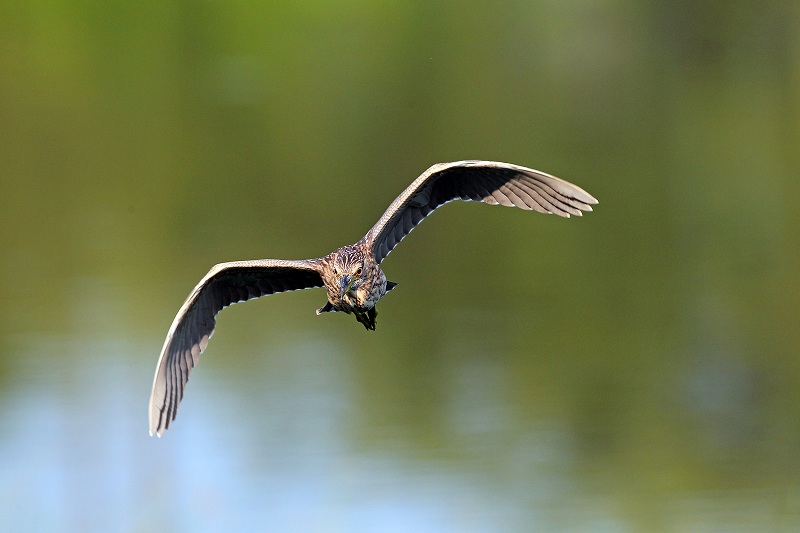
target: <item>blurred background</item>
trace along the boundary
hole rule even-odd
[[[514,532],[519,531],[682,532],[795,531],[800,525],[800,180],[800,5],[795,2],[594,1],[490,2],[0,2],[0,529],[7,531],[317,531]],[[432,163],[470,158],[498,160],[534,167],[574,182],[601,200],[593,213],[567,220],[473,203],[447,204],[405,240],[382,266],[399,288],[382,301],[374,334],[344,315],[313,315],[326,299],[322,290],[279,295],[232,307],[219,316],[217,333],[192,376],[176,422],[162,439],[148,437],[146,410],[155,365],[168,327],[186,295],[214,263],[239,259],[316,257],[360,238],[399,192]]]

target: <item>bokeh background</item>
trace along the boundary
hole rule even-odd
[[[681,532],[795,531],[800,525],[800,10],[798,2],[721,2],[616,0],[472,2],[0,2],[0,528],[4,531],[316,531],[514,532],[518,531]],[[404,241],[383,265],[400,287],[381,302],[378,331],[367,332],[349,316],[313,314],[325,299],[321,290],[280,295],[236,306],[220,314],[216,336],[196,368],[175,425],[160,439],[148,437],[146,410],[155,363],[169,324],[189,291],[214,263],[234,259],[315,257],[360,238],[399,192],[432,163],[471,158],[501,160],[541,169],[577,183],[601,200],[593,213],[569,220],[472,203],[446,205]]]

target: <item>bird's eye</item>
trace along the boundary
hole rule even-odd
[[[362,273],[362,268],[360,267],[356,270],[355,275],[356,277],[360,277]]]

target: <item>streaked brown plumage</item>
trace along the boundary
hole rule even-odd
[[[149,406],[150,434],[161,435],[174,419],[191,369],[197,362],[214,331],[216,313],[231,304],[280,292],[325,286],[328,301],[316,313],[336,311],[355,314],[357,320],[369,330],[375,330],[376,303],[397,284],[387,280],[379,265],[399,242],[427,216],[443,204],[457,199],[509,206],[567,217],[589,211],[597,200],[580,188],[556,177],[528,168],[505,163],[485,161],[460,161],[433,165],[397,197],[377,222],[359,242],[344,246],[321,258],[291,261],[268,259],[222,263],[214,266],[189,295],[172,323],[158,361]]]

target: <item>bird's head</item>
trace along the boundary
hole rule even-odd
[[[346,249],[337,254],[333,263],[333,269],[338,288],[340,292],[339,296],[342,298],[349,292],[354,291],[359,287],[363,280],[362,276],[364,272],[364,254],[359,250],[354,248],[352,249]]]

